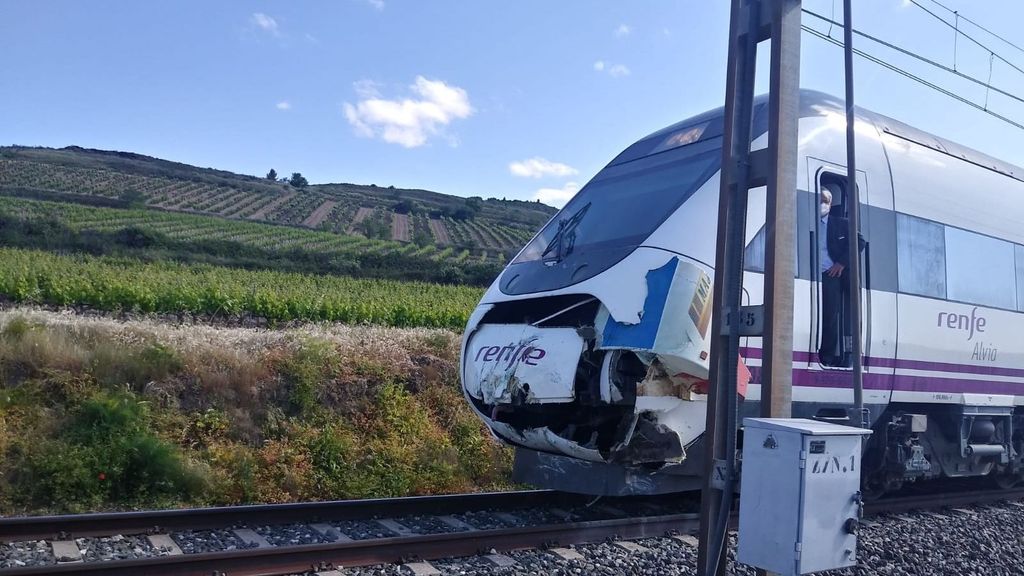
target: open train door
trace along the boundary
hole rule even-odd
[[[849,309],[848,283],[829,283],[824,279],[827,253],[821,241],[828,235],[827,221],[847,216],[848,181],[846,167],[809,157],[807,163],[813,195],[804,195],[800,227],[807,246],[799,251],[808,255],[807,264],[799,272],[810,280],[809,333],[803,360],[796,358],[795,367],[806,366],[802,374],[798,367],[793,384],[811,389],[804,393],[814,396],[813,389],[824,387],[846,389],[842,398],[852,404],[852,316]],[[857,183],[860,201],[861,234],[867,243],[861,255],[862,317],[861,333],[864,359],[864,398],[874,420],[882,411],[869,405],[887,404],[890,396],[896,346],[897,316],[895,290],[888,287],[890,266],[895,267],[895,223],[892,214],[892,191],[888,173],[875,190],[869,184],[868,172],[857,171]],[[807,398],[813,404],[821,404],[816,417],[842,423],[848,416],[847,409]],[[819,206],[825,189],[833,195],[832,208],[827,220],[820,215]],[[829,335],[825,332],[830,326],[833,330],[834,354],[830,359],[821,347],[828,346]],[[836,288],[837,284],[846,288],[841,293]],[[834,321],[828,321],[827,314],[833,314]]]

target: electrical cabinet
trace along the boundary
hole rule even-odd
[[[856,565],[856,533],[860,510],[860,465],[863,438],[870,434],[868,430],[803,419],[744,419],[738,561],[785,576],[802,574]]]

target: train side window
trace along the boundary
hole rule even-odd
[[[941,298],[946,298],[946,284],[945,237],[943,225],[903,214],[897,214],[897,236],[898,280],[899,290],[906,293]]]
[[[1024,311],[1024,246],[1016,245],[1014,246],[1015,256],[1016,280],[1017,302],[1017,311]]]
[[[763,225],[745,249],[744,258],[744,267],[746,271],[761,272],[765,272],[765,241],[766,229]]]
[[[951,227],[945,227],[946,272],[947,276],[947,297],[952,300],[1008,309],[1016,309],[1016,280],[1014,247],[1009,242]]]

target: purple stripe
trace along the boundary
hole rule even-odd
[[[1015,395],[1024,395],[1024,383],[998,382],[937,377],[863,373],[864,389],[940,393],[981,393]],[[849,372],[796,369],[793,372],[793,385],[804,387],[847,389],[853,387]],[[749,367],[752,375],[751,383],[760,383],[761,367]]]
[[[895,359],[868,355],[865,359],[865,366],[899,369],[927,370],[957,374],[970,374],[1004,376],[1024,378],[1024,369],[1002,367],[903,359]],[[794,351],[793,358],[795,362],[803,362],[814,363],[818,362],[817,354],[803,351]],[[756,348],[740,348],[741,355],[745,358],[758,359],[763,359],[763,350]]]

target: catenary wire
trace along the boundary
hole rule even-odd
[[[990,69],[990,78],[988,82],[981,80],[906,49],[887,41],[855,29],[853,32],[859,36],[913,58],[944,71],[974,83],[1024,104],[1024,97],[1018,96],[991,84],[991,65]],[[831,26],[840,24],[824,16],[803,8],[804,13],[826,22]]]
[[[998,59],[1017,71],[1024,74],[1024,69],[1015,64],[1004,57],[994,50],[958,28],[955,24],[951,23],[937,14],[925,7],[916,0],[908,0],[914,5],[952,29],[958,34],[969,40],[978,46],[994,55]],[[960,19],[967,19],[961,16]]]
[[[860,49],[854,47],[853,52],[863,58],[934,90],[971,107],[983,112],[1019,129],[1024,130],[1024,124],[988,109],[952,91],[938,85]],[[842,42],[806,25],[801,25],[802,29],[812,35],[840,47],[844,46]]]
[[[1024,48],[988,28],[965,16],[958,11],[952,9],[936,0],[928,0],[928,1],[953,14],[959,19],[965,21],[1000,41],[1022,53],[1024,53]]]

